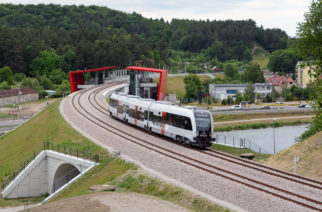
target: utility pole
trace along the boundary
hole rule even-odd
[[[20,83],[18,83],[18,111],[21,112],[20,98],[21,93],[20,90]]]

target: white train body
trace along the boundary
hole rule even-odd
[[[121,94],[112,94],[110,100],[110,115],[126,122],[155,133],[169,137],[180,142],[200,147],[206,147],[211,146],[213,130],[213,121],[211,113],[206,110],[194,108],[182,107],[177,105],[173,105],[165,102],[156,101],[151,99],[142,99],[138,96],[134,96]]]

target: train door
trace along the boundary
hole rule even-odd
[[[164,135],[165,134],[165,130],[166,116],[166,112],[162,112],[161,123],[161,134]]]

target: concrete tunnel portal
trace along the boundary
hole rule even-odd
[[[58,167],[54,176],[52,189],[52,193],[53,193],[78,175],[80,174],[80,172],[77,167],[74,166],[74,165],[67,163],[63,163],[65,164],[62,164]]]

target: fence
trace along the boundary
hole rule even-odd
[[[4,189],[21,171],[25,169],[30,162],[35,159],[36,155],[37,155],[43,150],[51,150],[66,154],[77,157],[77,158],[81,158],[95,162],[99,162],[99,155],[97,154],[93,154],[92,152],[78,149],[79,148],[74,148],[66,147],[65,145],[55,144],[52,142],[43,142],[43,149],[39,151],[38,152],[34,151],[32,156],[28,159],[22,162],[18,168],[17,168],[9,174],[6,174],[4,178],[0,180],[0,183],[1,189]]]
[[[253,142],[246,138],[237,138],[233,136],[229,136],[215,134],[216,139],[215,143],[233,147],[248,149],[252,150],[256,152],[266,154],[270,154],[269,152],[264,149]]]

